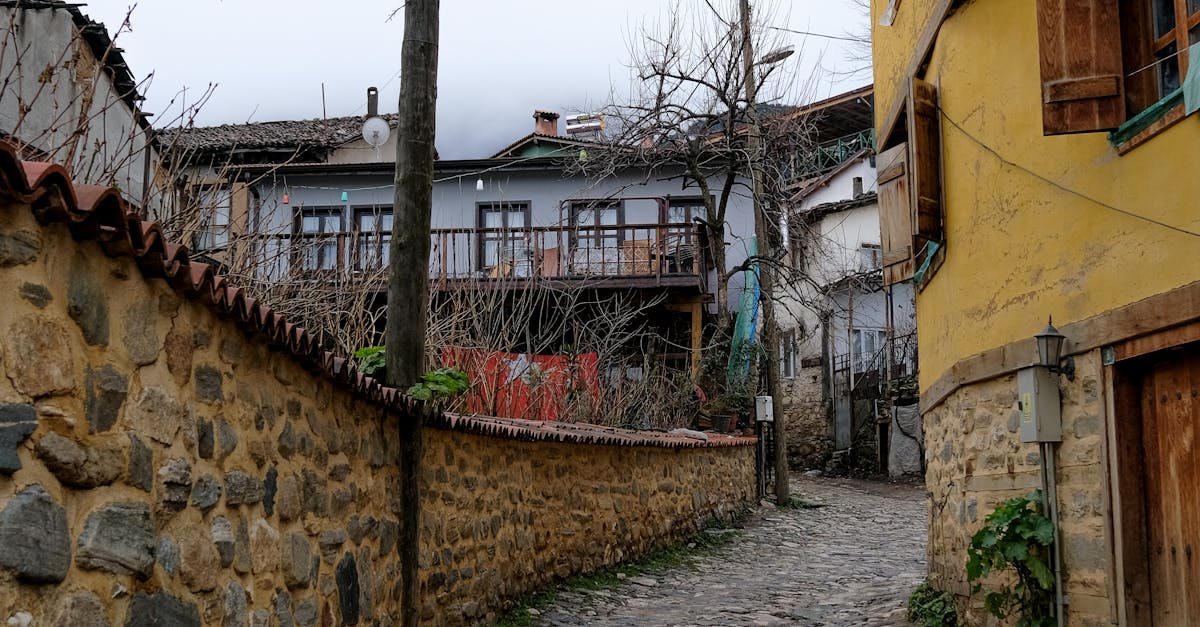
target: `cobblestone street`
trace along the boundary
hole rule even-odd
[[[905,625],[904,606],[909,592],[922,581],[925,571],[925,500],[919,487],[839,479],[814,478],[792,475],[792,494],[817,507],[781,510],[767,505],[753,510],[736,540],[694,558],[694,566],[636,576],[614,589],[565,592],[535,616],[535,624],[549,626],[585,625],[662,626],[701,625],[800,625],[823,626],[862,625]]]

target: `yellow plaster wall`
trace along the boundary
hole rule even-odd
[[[886,10],[890,0],[871,0],[871,15],[875,93],[875,106],[876,126],[880,127],[885,123],[884,119],[897,99],[903,99],[904,90],[896,91],[904,84],[903,75],[915,53],[916,43],[938,0],[897,0],[899,6],[892,26],[879,26],[879,20]]]
[[[1081,320],[1200,279],[1200,237],[1176,232],[1083,199],[1079,194],[1132,213],[1200,233],[1200,116],[1193,115],[1120,157],[1102,132],[1048,137],[1042,136],[1036,12],[1035,3],[1004,0],[977,0],[961,6],[943,25],[924,79],[937,85],[940,107],[963,131],[942,119],[946,249],[945,263],[917,298],[923,391],[959,359],[1034,335],[1052,314],[1056,324]],[[876,26],[876,66],[885,70],[899,61],[878,56],[905,53],[903,45],[879,35],[885,29]],[[881,111],[892,96],[882,78],[877,80],[876,95]],[[991,154],[963,130],[1000,155]],[[901,12],[918,3],[903,2]]]

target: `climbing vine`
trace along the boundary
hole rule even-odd
[[[1052,614],[1053,601],[1054,576],[1048,564],[1050,549],[1055,537],[1054,524],[1041,512],[1042,492],[1037,490],[1023,497],[1016,497],[1004,502],[986,518],[984,526],[972,537],[968,552],[967,572],[969,581],[973,582],[972,592],[978,592],[982,585],[977,581],[992,572],[1012,569],[1018,578],[1016,584],[988,593],[985,598],[985,609],[996,618],[1004,619],[1015,614],[1019,616],[1016,627],[1051,627],[1056,623]]]

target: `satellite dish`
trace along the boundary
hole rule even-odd
[[[388,140],[390,133],[390,128],[387,122],[380,117],[369,117],[363,124],[362,133],[363,139],[370,145],[374,147],[382,146]]]

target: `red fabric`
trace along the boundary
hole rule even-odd
[[[570,419],[581,408],[594,407],[599,397],[598,354],[586,353],[571,357],[552,355],[526,355],[450,347],[442,352],[444,365],[457,367],[469,375],[471,386],[465,400],[466,412],[491,416],[540,420]]]

